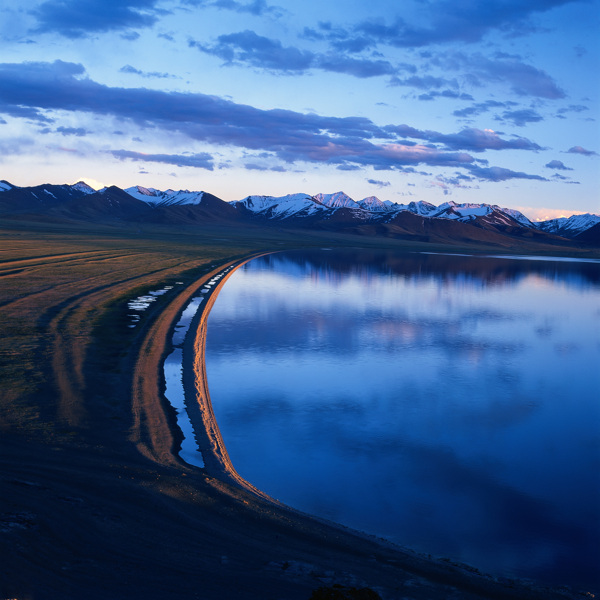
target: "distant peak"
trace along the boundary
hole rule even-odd
[[[72,188],[87,194],[91,194],[96,192],[96,190],[83,181],[78,181],[78,182],[70,186]]]
[[[135,190],[139,193],[143,195],[150,196],[156,196],[157,194],[155,189],[142,187],[144,186],[135,186]],[[127,191],[129,190],[124,190]]]

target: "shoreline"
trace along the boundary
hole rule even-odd
[[[219,280],[208,293],[192,317],[183,342],[182,375],[186,409],[194,430],[195,439],[205,467],[196,467],[206,472],[208,476],[218,482],[217,486],[222,493],[230,493],[221,485],[234,486],[244,493],[248,493],[261,503],[266,503],[274,508],[302,519],[307,519],[326,527],[330,527],[365,542],[376,543],[386,549],[399,552],[406,561],[405,567],[411,566],[416,573],[429,572],[448,580],[448,585],[454,586],[456,579],[468,578],[467,587],[482,588],[493,597],[511,598],[537,597],[537,593],[543,590],[544,598],[556,591],[562,597],[570,597],[571,591],[566,596],[560,591],[536,583],[485,574],[472,566],[441,558],[433,558],[402,547],[388,540],[306,513],[275,500],[248,482],[238,474],[229,456],[212,408],[205,367],[205,349],[208,317],[222,287],[230,276],[239,268],[251,260],[269,253],[259,253],[245,259],[228,263],[198,280],[204,282],[220,275]],[[191,302],[205,283],[197,283],[196,292],[190,294],[187,302]],[[496,596],[499,590],[486,588],[500,586],[501,596]],[[171,338],[176,324],[174,320],[170,332]],[[521,585],[524,589],[516,591]],[[179,459],[179,450],[175,453]]]

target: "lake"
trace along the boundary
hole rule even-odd
[[[239,474],[259,488],[292,507],[382,537],[420,552],[464,562],[487,572],[588,589],[599,587],[600,541],[600,263],[561,260],[328,250],[276,253],[249,262],[235,272],[221,290],[208,321],[206,367],[214,411],[230,457]]]

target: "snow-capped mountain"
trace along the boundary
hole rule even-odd
[[[199,192],[184,190],[175,191],[171,189],[164,191],[157,190],[153,188],[147,188],[140,186],[134,186],[123,190],[131,196],[150,205],[157,206],[195,205],[201,204],[204,192]]]
[[[528,227],[533,227],[533,223],[519,211],[486,204],[458,204],[451,201],[438,206],[422,201],[399,205],[388,200],[382,201],[373,195],[357,202],[342,191],[332,194],[319,194],[312,196],[302,193],[279,197],[267,196],[249,196],[240,201],[232,202],[235,206],[242,206],[253,213],[271,219],[283,219],[294,217],[312,216],[316,214],[329,218],[340,209],[352,209],[355,218],[361,221],[377,219],[388,221],[396,214],[402,211],[407,211],[417,215],[433,218],[440,218],[468,222],[474,221],[479,217],[487,217],[506,225],[518,224]]]
[[[226,202],[207,192],[169,189],[165,191],[139,186],[122,189],[112,186],[96,191],[83,181],[70,185],[45,184],[33,187],[20,187],[0,179],[0,215],[23,215],[29,219],[38,217],[100,223],[153,223],[168,226],[194,227],[210,223],[267,226],[274,221],[278,226],[296,229],[313,228],[335,232],[381,236],[424,242],[461,243],[486,243],[513,247],[515,243],[525,246],[530,243],[565,244],[566,238],[588,246],[600,246],[600,216],[591,214],[573,216],[534,224],[519,211],[488,204],[446,202],[438,206],[422,201],[399,204],[372,196],[356,201],[343,192],[312,195],[299,193],[276,197],[252,195],[238,201]]]
[[[396,205],[390,201],[382,201],[373,195],[369,197],[365,198],[357,203],[360,208],[371,212],[382,213],[386,212],[393,211]]]
[[[82,181],[80,181],[70,186],[72,188],[71,189],[75,190],[80,191],[85,194],[92,194],[96,192],[96,190],[94,189],[86,183]]]
[[[303,193],[299,193],[279,197],[254,195],[247,197],[240,201],[236,201],[231,203],[234,207],[243,208],[255,214],[271,219],[284,219],[292,217],[304,217],[311,216],[328,212],[327,208],[313,197]]]
[[[314,199],[324,205],[330,208],[361,208],[361,206],[346,194],[342,191],[331,194],[324,194],[320,193],[314,196]]]
[[[544,221],[544,222],[535,223],[535,227],[545,232],[560,235],[571,237],[575,236],[587,230],[600,222],[600,216],[593,214],[585,213],[587,214],[573,215],[567,218],[565,217]]]

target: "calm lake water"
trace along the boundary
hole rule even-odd
[[[600,263],[460,256],[324,250],[275,254],[252,261],[233,274],[221,292],[209,317],[206,364],[214,411],[233,464],[245,479],[290,506],[394,541],[421,552],[462,561],[492,573],[592,589],[599,588],[600,541]]]

